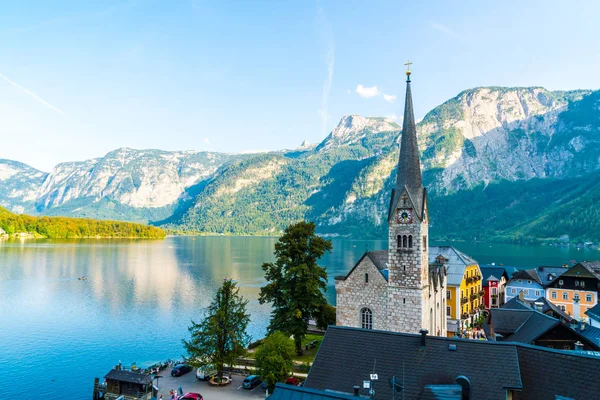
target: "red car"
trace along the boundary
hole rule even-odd
[[[189,392],[178,398],[178,400],[203,400],[203,397],[198,393]]]
[[[286,379],[285,384],[294,385],[294,386],[298,386],[302,383],[301,382],[297,377],[293,377],[293,376]]]

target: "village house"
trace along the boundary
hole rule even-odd
[[[561,274],[547,284],[546,291],[546,297],[569,315],[575,319],[588,322],[589,317],[586,313],[598,303],[598,296],[600,288],[600,262],[581,262],[567,269]]]
[[[589,324],[594,327],[600,328],[600,302],[593,307],[588,309],[585,313],[587,315]]]
[[[519,270],[514,272],[506,286],[506,302],[522,293],[527,301],[533,301],[545,295],[545,288],[559,276],[568,269],[564,267],[555,267],[541,266],[535,269]]]
[[[505,268],[501,266],[490,265],[480,266],[480,268],[482,275],[482,287],[484,292],[483,301],[486,309],[497,308],[503,305],[505,301],[505,295],[506,285],[509,279],[509,276]]]
[[[445,265],[447,272],[446,303],[447,326],[448,336],[453,337],[458,331],[466,329],[467,325],[472,325],[474,321],[479,315],[481,311],[482,277],[477,261],[453,247],[449,246],[431,246],[429,254],[429,262],[433,265]]]

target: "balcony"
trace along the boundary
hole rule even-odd
[[[464,314],[461,314],[461,319],[468,319],[469,317],[470,316],[466,313],[462,313]]]
[[[479,292],[479,296],[482,297],[485,295],[485,291],[484,290],[480,290]]]
[[[477,294],[471,294],[469,298],[470,298],[471,301],[478,299],[479,295]]]
[[[461,297],[461,304],[465,304],[468,303],[469,299],[468,301],[468,298],[463,297],[462,299]]]

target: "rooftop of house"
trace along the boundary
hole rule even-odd
[[[343,393],[327,390],[318,390],[309,388],[277,383],[272,395],[269,398],[269,400],[341,400],[356,400],[356,397],[347,393]]]
[[[105,377],[105,379],[110,380],[114,380],[122,382],[126,382],[138,384],[150,384],[152,381],[152,377],[144,373],[131,371],[127,370],[122,370],[112,369]]]
[[[331,326],[326,333],[304,386],[313,389],[350,393],[355,385],[361,385],[360,395],[368,394],[362,387],[362,382],[369,379],[369,374],[374,373],[378,374],[375,399],[391,399],[393,394],[389,381],[394,377],[402,377],[404,397],[408,399],[441,399],[445,397],[433,397],[436,392],[456,396],[458,377],[466,377],[470,383],[471,400],[505,399],[507,389],[516,389],[515,400],[527,399],[532,400],[554,398],[559,395],[580,399],[595,398],[600,391],[600,380],[595,376],[600,368],[600,358],[586,354],[537,347],[525,344],[508,342],[495,342],[428,336],[423,339],[420,335]],[[490,363],[489,359],[499,361]]]
[[[585,312],[588,317],[597,321],[600,321],[600,303],[599,303],[594,306],[595,307],[590,308]]]
[[[487,287],[488,285],[488,280],[496,280],[498,281],[504,276],[507,281],[509,276],[504,267],[492,266],[479,266],[482,274],[482,286]]]
[[[550,301],[544,297],[541,297],[533,301],[522,299],[516,296],[501,306],[501,308],[508,309],[536,309],[542,313],[546,314],[551,310],[556,318],[562,319],[568,322],[572,321],[572,317],[567,314]],[[541,309],[536,308],[536,303],[541,304]]]

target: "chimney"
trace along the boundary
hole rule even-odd
[[[456,382],[461,386],[461,400],[469,400],[470,398],[470,383],[469,379],[465,376],[461,375],[456,378]]]
[[[584,344],[579,341],[578,341],[574,344],[575,346],[575,350],[579,350],[583,351],[584,349]]]
[[[359,397],[359,394],[360,386],[356,385],[354,386],[353,387],[353,396]]]
[[[426,345],[426,337],[428,333],[428,330],[424,329],[422,329],[418,332],[421,334],[420,346],[423,347],[427,346]]]
[[[543,302],[536,302],[534,303],[535,305],[535,309],[540,312],[542,312],[543,308]]]

